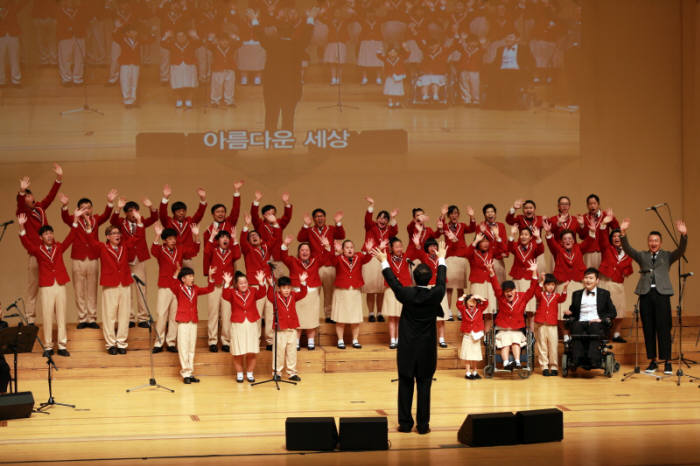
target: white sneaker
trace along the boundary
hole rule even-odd
[[[241,85],[246,85],[248,84],[248,80],[247,76],[242,76],[241,79]]]
[[[377,85],[381,85],[382,83],[382,79],[381,77],[377,77],[376,80]]]
[[[439,99],[439,95],[438,94],[434,94],[433,96],[433,100],[436,101],[440,100]]]
[[[337,85],[338,81],[337,78],[331,78],[330,85],[332,86]]]
[[[183,101],[181,100],[177,100],[176,103],[176,108],[182,108],[183,104]]]
[[[363,86],[367,84],[368,83],[368,79],[367,77],[363,77],[361,81],[361,85]]]
[[[429,96],[427,95],[423,95],[422,98],[423,101],[425,101],[429,100]]]
[[[261,84],[261,78],[258,76],[257,75],[254,79],[254,85],[256,85],[256,86]]]
[[[192,101],[190,100],[186,100],[185,102],[185,106],[189,109],[191,109],[193,105],[192,106]]]

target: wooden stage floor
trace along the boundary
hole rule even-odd
[[[484,464],[685,464],[699,463],[697,440],[700,436],[700,390],[697,385],[685,382],[676,387],[675,377],[658,381],[643,374],[623,383],[619,377],[588,376],[545,378],[537,373],[526,380],[508,377],[474,381],[464,380],[462,370],[438,371],[432,393],[431,433],[423,436],[396,432],[396,384],[391,382],[393,371],[313,374],[300,373],[303,380],[298,386],[284,385],[279,392],[270,383],[252,388],[248,383],[238,384],[229,376],[202,376],[200,384],[184,385],[178,377],[159,377],[157,381],[176,390],[175,394],[149,390],[126,394],[125,389],[147,381],[148,373],[118,378],[60,379],[53,388],[56,401],[77,404],[77,409],[54,406],[49,415],[35,414],[28,419],[0,422],[0,465],[34,462],[108,464],[212,464],[216,463],[257,464],[463,464],[474,460]],[[388,415],[390,451],[378,452],[297,453],[285,451],[284,421],[287,416],[371,416]],[[457,442],[457,431],[468,413],[556,407],[564,411],[565,437],[562,442],[535,445],[482,448],[464,448]],[[45,380],[20,381],[20,390],[32,390],[38,403],[49,398]],[[620,373],[630,369],[624,365]]]

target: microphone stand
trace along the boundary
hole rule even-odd
[[[279,328],[278,316],[277,293],[277,285],[274,274],[275,266],[271,261],[268,264],[272,276],[273,296],[273,311],[274,333],[273,358],[273,368],[274,374],[272,378],[258,382],[252,383],[251,386],[254,386],[271,382],[274,382],[278,392],[280,389],[279,382],[296,385],[296,382],[284,380],[281,379],[281,375],[277,373],[278,328]]]
[[[60,112],[61,116],[84,112],[95,113],[104,117],[104,113],[90,106],[88,101],[87,86],[87,79],[89,66],[87,63],[86,50],[81,46],[78,38],[74,38],[72,53],[77,48],[82,57],[84,69],[83,96],[83,104],[81,107]]]
[[[3,239],[6,232],[7,228],[12,222],[7,222],[1,225],[3,230],[0,233],[0,242]]]
[[[628,372],[624,373],[621,381],[622,382],[637,375],[641,374],[639,363],[639,354],[638,350],[639,340],[639,308],[640,298],[638,295],[637,301],[634,306],[635,328],[635,365],[633,370]],[[653,374],[647,374],[645,371],[644,375],[647,375],[658,378],[656,379],[660,381],[660,377]]]
[[[150,377],[149,382],[126,390],[127,393],[139,390],[145,388],[153,387],[155,389],[162,389],[174,393],[174,390],[157,383],[155,376],[154,362],[152,349],[153,347],[153,333],[154,321],[144,293],[139,282],[135,279],[135,284],[138,290],[144,306],[147,311],[149,320],[148,319],[149,346],[148,351],[150,359]]]
[[[342,97],[341,87],[342,87],[342,73],[340,73],[341,76],[338,77],[337,90],[337,100],[336,104],[316,107],[319,110],[333,108],[337,108],[341,114],[344,108],[355,109],[359,109],[359,106],[354,106],[343,104]],[[338,62],[340,62],[340,41],[336,42]],[[342,70],[342,63],[338,63],[339,70]]]

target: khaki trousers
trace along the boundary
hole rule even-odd
[[[102,296],[103,332],[106,348],[115,347],[127,349],[127,342],[129,327],[130,303],[130,289],[126,286],[120,285],[116,287],[103,287]]]
[[[536,336],[536,347],[539,364],[543,369],[548,368],[558,368],[558,329],[556,325],[536,324],[535,328]]]
[[[72,268],[73,284],[76,304],[78,312],[79,322],[91,323],[96,322],[97,316],[97,298],[98,292],[99,260],[94,260],[87,259],[83,260],[72,260]]]
[[[5,36],[0,37],[0,85],[6,85],[6,61],[8,61],[11,80],[12,84],[20,84],[22,77],[20,63],[20,38],[16,36],[5,35]]]
[[[175,319],[177,311],[177,298],[169,288],[159,288],[157,296],[156,325],[155,323],[156,337],[155,346],[162,347],[164,343],[172,347],[176,346],[177,330],[178,325]],[[167,335],[166,332],[166,325],[167,327]]]
[[[38,267],[37,259],[33,256],[28,256],[27,273],[27,280],[25,304],[25,313],[28,323],[34,323],[36,318],[36,307],[39,288]]]
[[[130,105],[135,103],[137,98],[137,92],[139,79],[140,67],[137,65],[122,65],[119,69],[119,78],[123,102],[126,105]]]
[[[231,70],[221,71],[211,73],[210,98],[212,104],[220,104],[223,96],[223,100],[226,105],[230,105],[234,103],[235,83],[235,72]]]
[[[288,377],[297,374],[296,366],[297,362],[297,333],[295,329],[287,329],[285,330],[279,330],[277,336],[277,343],[273,342],[273,350],[276,354],[277,363],[276,368],[274,359],[272,362],[274,372],[280,375],[286,363]]]
[[[197,333],[197,323],[191,322],[183,322],[177,324],[177,330],[178,352],[181,368],[180,374],[184,378],[192,376],[194,368],[194,361]]]
[[[273,338],[273,331],[272,329],[274,316],[272,303],[268,300],[267,296],[257,300],[256,305],[261,317],[263,317],[265,321],[264,335],[266,344],[271,346]]]
[[[52,286],[39,288],[39,299],[41,303],[43,318],[43,325],[44,341],[46,349],[53,349],[54,344],[52,334],[53,321],[55,316],[57,331],[58,349],[66,349],[67,339],[65,314],[66,312],[66,290],[64,285],[60,285],[55,282]]]
[[[222,299],[223,286],[216,286],[212,292],[207,296],[208,300],[208,345],[216,345],[218,341],[219,323],[221,328],[221,344],[227,346],[231,346],[231,305],[229,301]]]
[[[334,286],[336,275],[336,271],[334,267],[330,266],[323,266],[319,268],[319,275],[321,279],[324,297],[323,304],[323,313],[327,319],[330,316],[332,308]]]
[[[139,321],[140,322],[148,322],[148,314],[143,300],[137,287],[140,286],[134,281],[131,286],[131,301],[132,303],[130,315],[130,321],[133,322]],[[131,273],[135,275],[147,284],[146,269],[145,263],[135,259],[135,261],[129,265]],[[142,289],[143,293],[147,296],[147,288],[145,285]],[[136,305],[133,304],[134,300],[136,301]],[[138,313],[134,314],[136,310]]]
[[[59,41],[58,46],[58,60],[59,72],[62,83],[69,83],[82,84],[84,75],[84,65],[85,39],[72,38]]]

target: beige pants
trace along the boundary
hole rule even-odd
[[[148,322],[148,312],[138,289],[138,285],[135,281],[131,286],[131,300],[132,304],[131,308],[130,317],[130,322]],[[145,283],[147,283],[145,263],[135,259],[135,261],[129,265],[131,273],[135,275]],[[142,289],[144,296],[147,296],[147,288],[145,285]],[[135,299],[136,305],[133,304]],[[138,314],[134,314],[137,310]]]
[[[38,267],[37,259],[33,256],[28,256],[27,273],[27,280],[25,304],[25,313],[28,323],[34,323],[36,318],[36,307],[39,288]]]
[[[336,275],[336,271],[334,267],[330,266],[324,266],[319,268],[319,276],[321,279],[323,290],[324,299],[323,302],[323,310],[325,317],[330,317],[332,307],[334,286]]]
[[[223,96],[223,100],[226,105],[230,105],[234,103],[235,85],[235,72],[232,70],[226,70],[211,73],[210,98],[212,104],[220,104]]]
[[[115,84],[120,78],[120,71],[119,58],[121,54],[121,47],[119,43],[112,41],[111,43],[110,60],[110,64],[109,77],[108,79],[109,83]]]
[[[96,322],[97,316],[97,296],[98,292],[99,260],[94,260],[87,259],[83,260],[72,260],[72,273],[75,298],[78,314],[79,322],[89,323]]]
[[[273,338],[273,307],[272,303],[268,300],[267,296],[266,296],[256,301],[257,308],[260,315],[265,321],[264,335],[265,339],[267,345],[271,345]]]
[[[56,20],[52,18],[38,18],[33,20],[36,37],[37,46],[39,50],[39,60],[41,65],[57,65],[56,28]]]
[[[130,105],[135,103],[137,98],[137,92],[139,79],[140,67],[137,65],[121,65],[119,73],[119,78],[123,101],[124,105]]]
[[[219,323],[221,323],[221,344],[225,346],[230,346],[231,342],[231,305],[229,301],[222,299],[223,286],[216,286],[212,292],[208,294],[208,345],[216,345],[218,341],[219,327]]]
[[[462,101],[466,104],[479,104],[480,96],[480,73],[475,71],[461,71],[459,77],[459,90]]]
[[[180,374],[184,378],[192,376],[194,368],[194,361],[197,333],[197,323],[191,322],[182,322],[177,324],[177,330],[178,352],[181,368]]]
[[[116,287],[103,287],[102,294],[103,333],[105,341],[106,348],[114,347],[123,348],[127,348],[127,342],[129,327],[130,303],[130,292],[129,287],[120,285]],[[115,334],[115,325],[117,329]]]
[[[558,329],[556,325],[535,324],[536,340],[536,347],[539,364],[542,369],[548,368],[552,368],[556,369],[558,366]]]
[[[273,349],[276,353],[277,364],[275,368],[273,359],[273,371],[280,375],[286,363],[288,377],[291,377],[297,373],[296,367],[297,361],[297,333],[295,329],[278,330],[276,345],[273,341]]]
[[[67,339],[65,314],[66,312],[66,291],[65,286],[54,283],[54,285],[47,287],[41,287],[39,290],[39,298],[41,303],[43,318],[43,325],[44,341],[46,349],[52,349],[54,345],[52,334],[53,321],[55,316],[57,331],[58,349],[66,349]]]
[[[58,60],[59,72],[62,83],[69,83],[82,84],[84,75],[84,55],[86,43],[84,39],[71,38],[59,41],[58,46]]]
[[[584,263],[587,268],[591,268],[591,267],[599,269],[602,259],[602,254],[599,252],[591,252],[589,253],[585,253],[583,256]]]
[[[178,325],[175,319],[177,311],[177,298],[169,288],[158,288],[157,300],[156,321],[155,325],[156,333],[156,340],[154,346],[158,347],[162,347],[164,343],[172,347],[176,346],[177,330]],[[167,335],[166,332],[166,325],[167,327]]]
[[[5,35],[5,36],[0,37],[0,85],[6,85],[6,62],[9,62],[9,70],[12,84],[20,84],[22,77],[20,63],[20,39],[16,36]]]

